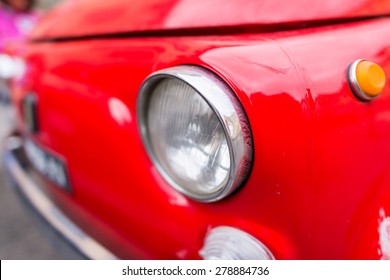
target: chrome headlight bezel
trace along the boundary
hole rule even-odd
[[[216,75],[210,71],[198,66],[178,66],[158,71],[147,77],[143,83],[139,91],[137,103],[137,117],[139,130],[145,147],[154,164],[162,176],[173,188],[194,200],[205,202],[211,202],[220,200],[226,197],[232,193],[243,184],[248,177],[252,166],[253,158],[253,144],[250,126],[245,112],[240,102],[232,90]],[[189,189],[177,184],[165,170],[157,158],[152,147],[147,125],[148,121],[148,107],[150,98],[159,82],[168,78],[178,79],[190,86],[193,90],[203,98],[217,117],[223,129],[227,140],[230,157],[230,170],[227,181],[224,187],[217,192],[212,194],[202,195],[192,193]]]

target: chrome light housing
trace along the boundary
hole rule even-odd
[[[262,242],[246,232],[236,228],[227,226],[220,226],[211,230],[206,236],[204,245],[200,252],[201,257],[206,260],[274,260],[274,256],[271,252]]]
[[[252,138],[248,121],[245,112],[232,90],[214,74],[207,70],[196,66],[178,66],[153,73],[144,81],[139,93],[137,107],[137,117],[141,136],[148,153],[156,167],[167,182],[178,191],[193,199],[205,202],[217,201],[229,195],[242,185],[248,176],[251,168],[253,157],[253,151]]]

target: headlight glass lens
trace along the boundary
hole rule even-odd
[[[205,260],[273,260],[274,257],[270,250],[259,240],[248,233],[237,228],[226,226],[218,226],[220,227],[213,228],[206,236],[203,248],[201,249],[200,254]]]
[[[229,195],[242,185],[249,173],[253,159],[252,139],[248,121],[245,113],[235,95],[227,85],[212,73],[202,68],[194,66],[179,66],[159,71],[151,75],[146,79],[141,87],[137,104],[137,119],[142,138],[148,153],[159,172],[172,187],[189,197],[193,199],[205,202],[217,201]]]
[[[179,185],[189,189],[196,195],[203,195],[217,192],[225,185],[229,177],[230,163],[230,157],[228,145],[223,128],[216,115],[204,99],[192,88],[187,84],[180,80],[172,78],[167,78],[159,82],[152,93],[150,99],[147,122],[152,148],[158,161],[169,176]]]

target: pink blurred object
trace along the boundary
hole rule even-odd
[[[0,5],[0,52],[3,51],[8,44],[12,44],[16,42],[19,42],[24,39],[34,26],[38,18],[38,13],[30,11],[28,12],[22,12],[16,11],[6,6]]]

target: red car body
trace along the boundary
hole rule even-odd
[[[42,192],[71,222],[116,257],[130,259],[198,259],[208,230],[218,226],[230,226],[247,232],[262,242],[277,259],[390,259],[390,87],[386,84],[380,96],[371,102],[363,102],[354,96],[348,84],[347,69],[351,63],[361,58],[379,64],[390,76],[390,1],[350,0],[313,1],[301,0],[290,2],[270,0],[226,1],[200,1],[152,0],[146,1],[104,0],[90,1],[78,0],[67,2],[48,14],[38,25],[27,44],[23,55],[28,67],[25,77],[14,84],[13,101],[19,112],[17,132],[65,160],[72,191],[65,191],[33,169],[28,172],[39,181]],[[233,90],[245,110],[252,132],[254,156],[251,173],[243,186],[230,196],[218,202],[204,203],[190,199],[173,188],[163,179],[146,152],[138,128],[136,110],[138,91],[146,77],[156,71],[179,65],[198,65],[216,74]],[[39,132],[29,133],[23,116],[22,101],[32,91],[38,99]]]

